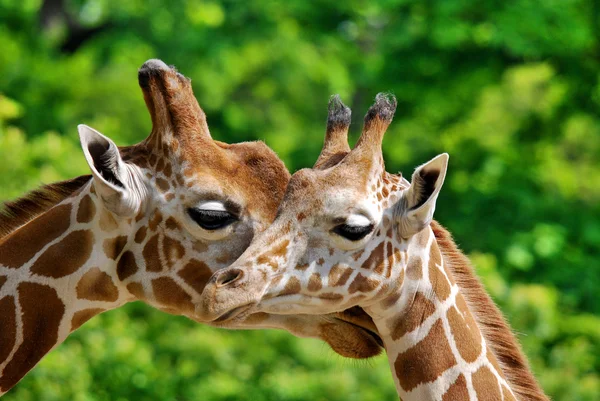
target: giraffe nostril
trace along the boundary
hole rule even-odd
[[[236,268],[231,268],[233,269],[228,269],[220,273],[216,278],[215,284],[219,287],[221,287],[229,285],[237,281],[243,277],[243,271]]]

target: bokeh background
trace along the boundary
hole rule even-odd
[[[61,0],[0,0],[0,200],[12,199],[39,185],[88,173],[77,139],[76,124],[88,123],[124,146],[142,140],[150,131],[150,122],[137,82],[137,70],[146,59],[159,57],[192,78],[197,98],[207,114],[213,137],[229,142],[260,139],[277,151],[291,171],[312,165],[322,145],[328,97],[337,92],[354,110],[352,140],[357,139],[363,116],[378,91],[391,91],[398,99],[398,110],[383,145],[389,171],[410,174],[414,167],[441,152],[451,153],[449,173],[436,214],[475,264],[485,284],[517,332],[535,372],[547,393],[557,400],[599,400],[600,379],[600,3],[593,0],[437,0],[255,1]],[[139,303],[94,318],[42,361],[4,400],[10,401],[197,400],[395,400],[396,395],[385,357],[363,362],[342,359],[318,341],[299,339],[278,331],[233,332],[213,329],[155,311]]]

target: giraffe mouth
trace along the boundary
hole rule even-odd
[[[243,305],[230,310],[224,313],[212,321],[211,323],[221,323],[230,322],[234,320],[242,320],[249,314],[250,310],[257,304],[254,302],[247,304]]]

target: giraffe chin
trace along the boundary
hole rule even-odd
[[[344,357],[355,359],[367,359],[381,354],[383,350],[383,344],[381,338],[375,333],[369,330],[348,322],[344,322],[348,324],[331,323],[322,325],[321,339],[326,342],[335,352]]]
[[[334,323],[324,324],[322,328],[321,338],[337,353],[342,356],[355,359],[365,359],[377,356],[382,353],[384,345],[382,340],[370,316],[365,313],[362,308],[357,306],[335,314],[334,318]]]

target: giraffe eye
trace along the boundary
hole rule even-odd
[[[365,225],[367,226],[360,225],[341,224],[337,226],[331,231],[351,241],[357,241],[364,238],[367,235],[373,230],[374,226],[373,224]]]
[[[201,227],[206,230],[217,230],[228,226],[238,220],[236,216],[224,210],[216,210],[193,208],[189,208],[188,211],[189,216]]]

